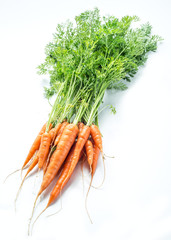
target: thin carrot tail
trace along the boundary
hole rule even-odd
[[[31,235],[33,230],[33,228],[35,224],[38,219],[43,213],[47,208],[49,206],[46,206],[40,213],[35,220],[32,225],[32,227],[30,231],[28,228],[28,235]]]
[[[19,170],[21,170],[20,175],[22,180],[22,176],[23,170],[31,166],[31,165],[33,161],[30,163],[29,161],[25,166],[21,166],[23,167]],[[33,156],[30,160],[30,162],[32,158],[34,161],[34,157],[35,158],[38,151],[37,149],[35,153]]]
[[[20,176],[22,180],[22,176],[23,168],[21,168]]]
[[[20,174],[21,179],[22,181],[23,175],[22,177],[23,171],[27,166],[27,165],[23,167],[22,166]]]
[[[22,176],[23,170],[27,168],[29,166],[27,165],[25,166],[20,169],[22,171],[20,173],[21,179],[21,181],[23,177]]]
[[[39,167],[35,177],[34,182],[33,192],[35,195],[35,192],[34,192],[36,188],[36,183],[38,182],[39,172],[40,174],[40,170]]]
[[[3,183],[5,183],[7,179],[15,173],[21,170],[22,169],[18,169],[14,171],[7,175],[6,178],[5,178]]]
[[[83,195],[84,193],[84,178],[87,177],[84,173],[84,169],[83,169],[85,161],[86,161],[86,155],[84,152],[83,155],[81,165],[82,181],[83,183]],[[88,177],[91,173],[92,175],[92,168],[93,167],[89,166],[90,168],[90,174],[89,172]]]
[[[47,206],[44,208],[36,218],[32,225],[32,227],[30,232],[32,235],[33,228],[35,224],[39,218],[45,211],[50,205],[48,201],[48,203]],[[61,195],[61,191],[60,193],[61,207],[58,211],[54,213],[47,216],[48,217],[50,217],[56,214],[62,210],[62,204]]]
[[[113,156],[106,155],[104,152],[104,156],[108,158],[116,158]]]
[[[54,216],[55,215],[61,211],[62,209],[62,199],[61,195],[62,191],[60,191],[60,198],[59,196],[61,206],[59,210],[56,212],[47,216],[48,217]],[[48,202],[47,208],[50,204]]]
[[[85,208],[88,216],[91,223],[92,225],[93,223],[93,222],[90,216],[87,205],[88,196],[92,183],[93,177],[91,177],[91,179],[88,190],[86,195],[85,202]]]
[[[29,220],[28,229],[28,234],[29,236],[31,232],[30,231],[31,222],[34,214],[35,206],[36,208],[36,203],[38,199],[38,198],[40,195],[41,194],[40,191],[39,192],[34,202],[34,203],[31,216]]]
[[[28,169],[22,181],[16,196],[15,201],[15,212],[16,210],[16,202],[20,192],[25,179],[26,179],[26,178],[29,173],[36,165],[38,161],[38,155],[36,155],[36,156],[31,164]]]
[[[15,213],[16,211],[16,203],[20,192],[23,185],[24,181],[26,178],[28,174],[28,172],[27,172],[23,179],[17,192],[16,197],[14,202],[15,208]]]
[[[104,183],[106,175],[106,170],[105,163],[105,159],[104,155],[102,155],[103,165],[103,170],[104,170],[102,182],[97,186],[94,186],[92,185],[93,188],[97,189],[101,188]]]

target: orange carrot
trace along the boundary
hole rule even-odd
[[[33,208],[28,227],[28,231],[29,233],[30,226],[34,212],[34,211],[36,204],[38,198],[45,189],[47,188],[54,178],[65,160],[71,148],[74,143],[78,133],[78,128],[76,124],[71,123],[66,126],[63,132],[59,142],[56,149],[52,155],[49,165],[43,178],[43,181],[41,185],[40,189],[34,202]]]
[[[46,160],[50,149],[51,139],[51,135],[48,131],[48,133],[46,132],[42,134],[40,147],[39,150],[39,157],[38,166],[40,170],[42,168],[44,163]]]
[[[57,134],[58,134],[58,132],[60,129],[62,124],[60,122],[56,127],[51,129],[49,132],[49,133],[51,136],[51,140],[50,147],[53,146],[54,142],[55,139]],[[49,148],[49,152],[47,157],[43,164],[43,173],[44,175],[46,171],[49,164],[50,158],[53,151],[52,150],[54,148],[51,148],[51,150]]]
[[[22,170],[31,159],[35,153],[37,149],[38,150],[39,149],[41,141],[41,137],[44,132],[45,132],[46,128],[46,124],[44,124],[41,130],[34,141],[32,145],[25,161],[22,167]]]
[[[68,174],[69,170],[71,167],[72,162],[75,148],[76,147],[76,143],[75,142],[71,149],[64,163],[64,167],[63,165],[62,170],[58,179],[51,193],[47,204],[43,211],[40,213],[34,222],[33,225],[33,227],[35,223],[42,213],[54,202],[61,192],[62,190],[69,180],[71,176],[71,173],[70,175]],[[82,152],[81,152],[80,157],[81,159],[82,153]]]
[[[62,124],[60,123],[58,123],[56,127],[52,128],[49,132],[51,136],[51,146],[53,144],[56,137],[60,129]]]
[[[61,126],[58,133],[57,137],[56,137],[54,145],[57,145],[59,142],[63,132],[65,128],[69,123],[65,121],[64,121]]]
[[[89,137],[90,133],[90,127],[86,125],[85,124],[80,132],[79,131],[78,137],[74,151],[74,153],[72,159],[71,165],[68,173],[68,176],[72,176],[71,175],[75,168],[78,161],[79,161],[80,155],[86,142]]]
[[[79,160],[82,156],[83,152],[82,150],[84,146],[84,145],[88,138],[90,134],[90,129],[88,126],[84,126],[84,130],[83,128],[79,133],[77,142],[74,144],[68,155],[66,161],[65,159],[64,165],[61,172],[60,176],[57,181],[56,184],[51,193],[47,204],[45,208],[39,215],[36,219],[37,220],[40,215],[50,206],[52,202],[54,202],[61,192],[64,187],[67,183],[71,177],[72,174]]]
[[[45,175],[47,168],[49,164],[48,165],[46,160],[43,165],[43,177]]]
[[[97,127],[99,126],[97,126],[93,124],[93,125],[90,126],[90,129],[91,135],[95,143],[96,146],[97,144],[97,146],[100,150],[103,156],[102,138],[99,128]]]
[[[94,144],[93,149],[93,161],[92,165],[91,178],[88,190],[86,196],[85,203],[85,207],[89,218],[91,223],[93,223],[89,213],[88,211],[87,204],[88,195],[92,184],[94,174],[96,169],[99,156],[100,150],[96,144]]]
[[[45,175],[47,169],[50,161],[50,151],[46,160],[43,165],[43,175]]]
[[[87,140],[85,144],[86,153],[87,157],[88,165],[89,163],[90,168],[90,170],[93,162],[93,145],[91,141],[92,140]]]
[[[91,172],[92,176],[93,178],[96,169],[99,156],[100,152],[100,149],[96,146],[98,145],[94,145],[93,148],[93,157],[92,170],[92,174]]]
[[[45,175],[47,169],[52,155],[56,148],[56,146],[53,146],[53,148],[52,146],[50,150],[47,158],[43,165],[43,174]]]
[[[71,165],[72,160],[75,148],[75,143],[67,157],[67,159],[65,160],[63,168],[59,178],[57,181],[57,182],[50,195],[50,197],[47,205],[46,208],[58,197],[61,191],[69,180],[70,178],[70,176],[68,176],[68,172]]]
[[[67,156],[73,144],[78,133],[78,129],[77,125],[73,124],[68,124],[65,128],[63,132],[59,142],[56,149],[52,155],[51,159],[42,183],[41,187],[39,191],[38,196],[45,190],[52,181],[63,163]]]
[[[78,122],[78,125],[79,131],[83,128],[84,124],[83,122]]]

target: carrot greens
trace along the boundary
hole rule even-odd
[[[66,95],[70,88],[71,79],[74,79],[73,92],[86,86],[91,85],[91,99],[86,111],[91,112],[89,122],[91,124],[94,120],[95,115],[98,123],[98,117],[97,112],[100,105],[102,103],[104,94],[107,89],[112,89],[123,90],[127,89],[127,82],[130,82],[131,80],[137,72],[140,66],[144,65],[148,57],[148,53],[151,51],[156,51],[158,42],[161,41],[161,37],[151,34],[152,28],[150,24],[148,23],[142,25],[138,28],[131,28],[131,24],[139,20],[137,16],[126,16],[120,19],[113,16],[101,17],[99,11],[96,7],[93,11],[86,11],[75,17],[75,24],[68,20],[66,23],[57,25],[56,32],[53,36],[53,40],[46,46],[45,51],[46,57],[44,63],[38,66],[39,74],[49,74],[49,87],[45,89],[45,95],[48,99],[57,94],[58,88],[57,89],[58,83],[65,82],[65,88],[63,94]],[[75,108],[80,104],[80,100],[86,98],[86,87],[85,89],[85,96],[83,92],[79,100],[75,102]]]

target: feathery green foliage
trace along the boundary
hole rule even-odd
[[[58,92],[59,83],[66,83],[62,93],[62,100],[70,90],[69,96],[64,100],[71,103],[76,93],[80,91],[79,98],[70,109],[75,115],[78,109],[82,109],[81,104],[84,104],[82,113],[78,119],[82,118],[87,124],[91,124],[97,116],[98,109],[103,99],[106,89],[112,89],[123,90],[127,89],[127,85],[137,72],[140,66],[144,65],[148,57],[148,52],[157,50],[157,43],[162,40],[159,36],[151,34],[152,28],[149,23],[144,24],[137,28],[131,28],[131,24],[139,20],[137,16],[125,16],[119,20],[119,19],[113,16],[104,17],[100,17],[99,9],[96,8],[92,11],[86,11],[75,17],[75,24],[68,20],[66,23],[57,25],[56,32],[53,36],[53,40],[46,46],[45,51],[46,57],[44,63],[38,66],[39,74],[48,74],[49,78],[49,87],[45,89],[45,96],[49,99]],[[88,103],[85,107],[85,98],[86,100],[88,91]],[[67,112],[67,115],[71,116],[71,112]],[[84,91],[79,90],[84,88]]]

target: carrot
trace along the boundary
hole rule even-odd
[[[68,155],[67,159],[65,161],[62,171],[58,180],[57,181],[57,182],[50,195],[50,197],[47,205],[46,208],[58,197],[61,191],[69,180],[71,176],[71,173],[69,176],[68,173],[71,166],[72,160],[73,162],[73,158],[75,147],[75,143],[71,150],[69,154]]]
[[[49,164],[48,159],[44,162],[43,167],[43,175],[45,175],[47,168]]]
[[[63,169],[59,178],[54,188],[51,193],[46,209],[59,195],[59,194],[69,180],[79,160],[83,153],[82,150],[90,134],[90,130],[89,126],[84,126],[84,124],[81,125],[81,127],[83,128],[79,129],[79,133],[77,141],[72,148],[65,162]]]
[[[55,201],[63,189],[64,187],[70,179],[73,172],[79,160],[82,156],[83,152],[81,149],[81,152],[79,146],[84,146],[84,142],[88,139],[90,132],[90,130],[88,126],[85,126],[83,130],[79,133],[77,142],[74,144],[68,155],[66,161],[65,159],[64,165],[61,172],[60,176],[57,181],[51,193],[47,204],[43,211],[40,213],[36,219],[33,224],[34,225],[37,220],[44,211]],[[79,157],[78,154],[78,150],[79,152]]]
[[[35,206],[38,198],[41,194],[49,185],[52,181],[66,158],[75,140],[78,133],[78,128],[76,124],[71,123],[66,126],[63,132],[59,142],[56,149],[52,155],[49,165],[45,174],[43,178],[43,182],[42,183],[39,191],[35,200],[33,208],[31,217],[29,222],[28,231],[29,231],[30,226],[34,211]]]
[[[97,126],[93,124],[93,125],[90,126],[90,129],[91,135],[95,143],[96,146],[97,144],[97,146],[100,150],[103,156],[103,154],[102,139],[100,131],[98,127],[99,126]]]
[[[85,207],[89,218],[91,223],[93,223],[91,219],[90,215],[88,211],[87,204],[88,195],[92,184],[94,174],[96,169],[99,156],[100,152],[100,150],[96,144],[94,144],[93,149],[93,160],[92,165],[91,178],[88,190],[86,196],[85,203]]]
[[[79,122],[78,125],[79,131],[83,128],[84,124],[83,122]]]
[[[54,202],[61,192],[61,191],[69,180],[70,178],[70,176],[68,176],[68,172],[71,165],[76,143],[75,145],[75,142],[71,149],[64,163],[64,165],[61,172],[60,176],[57,181],[54,188],[53,189],[50,195],[48,202],[46,206],[43,210],[37,217],[34,222],[32,228],[37,220],[48,207]]]
[[[93,156],[93,145],[91,141],[92,140],[87,140],[85,144],[85,146],[87,158],[88,163],[90,167],[90,170],[92,170]]]
[[[56,146],[52,146],[49,153],[47,158],[43,165],[43,175],[45,175],[47,169],[50,161],[50,159],[52,155],[56,148]],[[51,143],[52,143],[52,142],[51,141]]]
[[[43,166],[43,165],[47,158],[50,148],[51,140],[51,135],[49,131],[48,133],[46,132],[42,134],[40,147],[39,150],[39,157],[38,166],[40,170]]]
[[[56,137],[54,145],[57,145],[59,142],[63,132],[65,128],[69,123],[65,121],[64,121],[61,126],[58,133],[57,137]]]
[[[42,134],[45,132],[46,128],[46,123],[45,123],[37,136],[32,145],[30,149],[26,159],[22,167],[21,168],[21,169],[18,169],[11,173],[5,178],[4,182],[5,182],[7,178],[16,172],[20,171],[21,170],[21,176],[22,174],[23,169],[24,169],[28,166],[26,166],[32,158],[37,150],[39,149],[41,141]],[[52,125],[50,123],[50,129]]]
[[[58,133],[60,129],[62,124],[60,122],[56,127],[51,129],[49,132],[49,133],[51,136],[51,140],[50,147],[53,146],[55,138],[56,138],[56,136]],[[50,158],[52,154],[54,149],[52,148],[54,147],[52,147],[49,152],[47,157],[43,164],[43,173],[44,175],[46,171],[49,164]]]
[[[26,165],[31,159],[35,153],[37,149],[38,150],[39,149],[41,141],[41,137],[44,132],[45,132],[46,128],[46,123],[45,123],[37,136],[32,145],[25,161],[22,167],[23,170]]]
[[[52,128],[49,132],[49,133],[51,136],[51,145],[53,145],[55,139],[60,129],[62,124],[60,123],[58,123],[56,127]]]
[[[94,175],[95,171],[97,167],[98,157],[99,159],[100,149],[96,146],[98,145],[94,145],[93,148],[93,156],[92,169],[92,173],[91,171],[92,178]]]
[[[80,156],[80,155],[87,140],[90,134],[90,127],[85,125],[79,133],[78,137],[74,151],[74,152],[70,168],[68,174],[70,177],[72,173],[75,168],[76,165],[79,160]]]
[[[102,182],[99,187],[103,184],[105,177],[105,164],[104,159],[105,159],[103,151],[102,141],[102,137],[99,129],[98,126],[97,126],[93,124],[93,126],[92,124],[90,128],[91,130],[91,135],[94,142],[95,146],[95,152],[97,151],[98,153],[98,150],[96,148],[100,148],[99,149],[102,155],[103,164],[104,168],[104,177]],[[92,173],[94,176],[94,174],[96,167],[92,167],[95,169],[93,170],[92,168]],[[96,164],[98,163],[94,163],[94,166],[98,165]],[[98,154],[99,156],[99,153]]]
[[[45,175],[47,169],[49,164],[51,155],[52,153],[51,154],[52,149],[51,147],[51,149],[46,160],[43,165],[43,175]]]
[[[83,127],[79,132],[78,138],[77,141],[74,146],[70,152],[67,159],[65,163],[61,174],[54,188],[51,193],[48,203],[46,207],[40,214],[38,217],[46,210],[49,206],[59,195],[61,191],[69,180],[79,160],[83,153],[83,148],[90,134],[90,127],[88,126],[83,126]]]
[[[53,154],[50,161],[47,171],[43,179],[43,180],[40,191],[39,190],[39,195],[43,192],[45,188],[49,185],[55,176],[65,159],[73,144],[78,133],[78,127],[74,124],[68,124],[65,128],[63,132],[59,142],[56,149]]]
[[[93,180],[93,177],[97,167],[98,157],[99,159],[100,150],[96,144],[94,144],[94,154],[92,168],[92,172],[91,177]],[[105,159],[102,155],[103,165],[104,171],[104,175],[102,181],[99,186],[95,187],[95,186],[92,187],[97,189],[99,188],[103,185],[105,178],[106,172],[105,167],[105,163],[104,159]],[[92,180],[90,181],[92,182]]]

